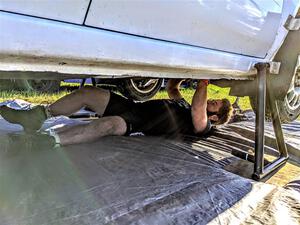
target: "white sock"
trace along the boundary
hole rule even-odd
[[[52,114],[51,116],[49,105],[46,105],[45,108],[45,112],[47,119],[52,117]]]
[[[54,129],[50,129],[49,131],[49,135],[53,137],[54,137],[56,146],[58,145],[59,147],[61,143],[59,135],[56,133]]]

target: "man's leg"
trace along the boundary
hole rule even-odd
[[[87,86],[75,91],[70,94],[63,97],[52,104],[48,108],[51,115],[54,116],[63,115],[68,116],[86,106],[95,112],[99,115],[102,116],[105,110],[110,98],[110,92],[107,90],[99,88]]]
[[[64,146],[67,145],[82,143],[95,141],[101,137],[112,135],[122,136],[126,133],[127,127],[126,123],[124,119],[118,116],[107,116],[109,117],[104,117],[94,120],[87,124],[76,125],[55,134],[59,140],[59,144]]]
[[[121,136],[125,134],[127,130],[127,126],[125,120],[118,116],[109,116],[93,120],[93,121],[87,124],[71,126],[64,129],[60,130],[51,131],[49,135],[38,133],[22,135],[14,134],[6,136],[5,138],[0,140],[3,148],[4,149],[11,145],[15,148],[20,148],[20,146],[32,149],[39,148],[40,145],[47,146],[51,148],[57,147],[57,145],[63,146],[68,145],[82,143],[91,142],[108,135]],[[8,148],[11,149],[11,147]]]
[[[87,106],[101,116],[104,112],[109,101],[110,96],[110,92],[106,90],[98,88],[92,87],[85,87],[65,96],[54,103],[48,107],[46,112],[44,106],[37,106],[30,110],[26,111],[20,110],[16,110],[9,108],[5,106],[0,107],[0,114],[8,121],[12,123],[16,123],[22,125],[26,131],[32,132],[39,129],[43,123],[47,118],[48,114],[52,116],[64,115],[67,116],[77,111],[83,107]]]

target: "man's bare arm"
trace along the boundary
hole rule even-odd
[[[197,85],[197,86],[196,90],[192,99],[192,104],[191,108],[192,120],[194,127],[194,131],[195,133],[199,133],[206,129],[208,117],[207,119],[207,81],[203,80],[200,80]]]
[[[167,83],[167,86],[166,87],[169,98],[172,99],[178,100],[183,98],[180,92],[180,84],[182,83],[183,79],[169,79]]]

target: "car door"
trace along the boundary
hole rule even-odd
[[[92,0],[85,25],[140,36],[168,41],[177,43],[244,55],[262,58],[266,56],[273,43],[280,25],[281,13],[283,9],[283,0],[228,0],[224,1],[212,0],[150,0]]]
[[[15,13],[38,17],[66,22],[78,24],[83,24],[90,0],[0,0],[0,10]]]

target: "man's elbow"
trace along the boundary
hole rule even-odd
[[[169,85],[166,86],[166,89],[168,93],[175,93],[179,91],[179,88],[175,86],[169,84]]]
[[[180,93],[179,88],[175,87],[170,87],[168,88],[167,86],[167,91],[169,98],[174,99],[181,99],[182,97]]]
[[[174,98],[178,96],[179,90],[178,90],[174,88],[172,89],[167,89],[167,92],[170,98]]]
[[[202,124],[197,126],[194,126],[194,132],[195,134],[199,134],[203,132],[206,128],[207,126],[207,122],[206,122]]]
[[[167,91],[172,91],[170,92],[175,91],[179,91],[180,85],[183,80],[181,79],[171,79],[169,80],[168,81],[166,87]]]
[[[191,110],[192,114],[192,119],[194,127],[194,132],[196,133],[200,133],[204,130],[205,130],[207,125],[208,119],[206,114],[206,110],[200,109],[198,108],[200,107],[193,107],[193,105]]]

